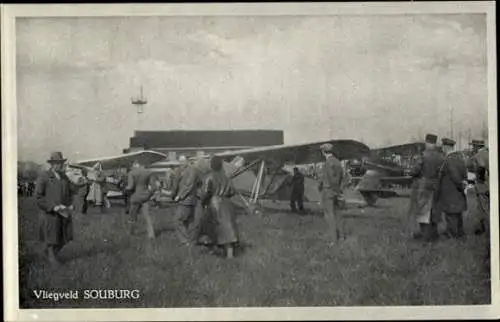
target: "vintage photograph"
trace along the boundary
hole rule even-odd
[[[489,115],[488,45],[487,13],[467,13],[276,15],[232,15],[68,16],[18,17],[15,21],[15,85],[17,140],[17,233],[19,309],[69,308],[223,308],[490,305],[492,301],[491,258],[490,182],[491,134],[497,136]]]

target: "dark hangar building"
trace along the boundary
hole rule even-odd
[[[197,131],[175,130],[169,131],[135,131],[134,136],[130,138],[129,144],[129,148],[123,150],[124,153],[132,152],[140,150],[151,150],[166,154],[169,160],[176,160],[180,154],[188,157],[232,150],[284,144],[284,132],[281,130],[224,130],[220,131],[202,130]]]

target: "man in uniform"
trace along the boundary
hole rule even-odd
[[[322,197],[322,204],[324,215],[334,242],[338,241],[343,236],[341,221],[337,210],[338,200],[342,193],[342,185],[344,172],[340,162],[333,154],[333,146],[328,143],[320,146],[323,156],[325,157],[325,161],[320,179],[319,187]]]
[[[35,191],[36,200],[40,210],[39,219],[39,229],[40,239],[44,245],[44,253],[47,257],[50,263],[56,266],[60,264],[56,256],[62,248],[73,239],[73,224],[71,216],[72,202],[72,197],[74,189],[69,179],[62,168],[65,161],[61,152],[53,152],[47,161],[50,165],[50,169],[41,173],[37,180]]]
[[[297,208],[300,213],[304,212],[303,200],[304,194],[304,176],[297,167],[293,168],[294,173],[291,182],[291,195],[290,204],[292,212],[297,212]]]
[[[149,201],[153,194],[151,186],[152,186],[152,172],[144,168],[144,166],[137,161],[134,161],[132,168],[128,176],[127,189],[126,187],[127,192],[130,196],[130,201],[129,199],[130,207],[129,211],[131,218],[131,233],[135,235],[138,213],[141,212],[145,219],[148,236],[150,239],[154,239],[155,235],[152,218],[149,213]]]
[[[487,181],[486,179],[487,173],[489,169],[489,153],[488,149],[485,145],[484,141],[480,140],[473,140],[472,143],[473,147],[472,151],[472,155],[469,159],[467,163],[468,170],[476,175],[476,181],[483,183]]]
[[[410,202],[413,215],[410,220],[416,220],[420,228],[420,232],[415,234],[414,237],[419,238],[423,237],[428,241],[435,240],[438,236],[438,232],[437,225],[441,219],[440,212],[436,212],[435,205],[435,192],[440,169],[444,161],[444,156],[436,149],[437,136],[433,134],[427,134],[425,140],[426,147],[423,153],[412,168],[411,174],[415,181],[412,193],[412,198]]]
[[[436,193],[436,200],[439,211],[445,213],[447,229],[446,227],[446,237],[460,238],[464,236],[463,221],[463,212],[467,210],[467,202],[465,193],[465,189],[467,185],[467,172],[466,163],[461,153],[454,151],[456,141],[446,138],[442,138],[442,147],[446,157],[440,171]]]
[[[476,196],[480,205],[481,210],[480,213],[480,220],[479,227],[475,230],[475,234],[480,235],[487,231],[487,224],[489,217],[489,151],[484,142],[480,140],[473,140],[472,143],[473,147],[472,156],[468,162],[468,170],[475,174],[475,188]]]
[[[184,155],[179,158],[180,165],[176,170],[173,181],[172,198],[178,204],[176,212],[175,225],[177,234],[180,241],[184,245],[189,246],[196,243],[198,238],[198,231],[199,227],[195,217],[198,198],[198,190],[201,186],[201,182],[197,168],[194,164],[190,164]]]

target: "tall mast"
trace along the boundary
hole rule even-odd
[[[138,98],[131,98],[131,101],[134,106],[136,106],[138,117],[138,129],[140,130],[141,125],[142,121],[141,115],[144,111],[144,106],[148,103],[147,99],[143,96],[143,87],[141,84],[140,89],[140,97]]]

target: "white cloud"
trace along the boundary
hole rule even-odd
[[[462,27],[462,20],[455,18],[372,17],[265,18],[245,19],[230,18],[120,19],[93,19],[35,22],[25,22],[19,29],[18,46],[20,61],[19,98],[21,153],[59,146],[67,151],[78,150],[83,157],[118,152],[128,144],[128,140],[139,121],[130,100],[142,84],[149,101],[141,124],[152,129],[197,128],[280,128],[285,130],[285,140],[291,142],[324,139],[331,133],[342,137],[365,138],[371,144],[379,144],[391,138],[403,141],[419,131],[434,131],[445,134],[448,127],[448,107],[453,103],[458,121],[461,117],[473,126],[480,126],[482,120],[471,119],[471,106],[486,110],[486,70],[482,60],[485,54],[484,38],[471,27]],[[61,121],[55,130],[46,130],[53,119]]]

